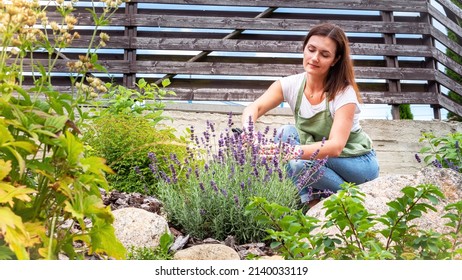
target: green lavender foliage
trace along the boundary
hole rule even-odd
[[[267,142],[266,134],[261,134],[245,141],[239,136],[231,132],[231,122],[229,129],[219,134],[214,129],[214,124],[209,122],[202,138],[195,137],[193,127],[191,138],[194,145],[189,151],[189,155],[183,163],[173,154],[170,159],[171,165],[170,174],[166,174],[154,166],[160,160],[151,156],[154,165],[153,172],[161,178],[157,186],[160,198],[163,202],[169,218],[174,225],[196,238],[204,238],[211,237],[222,241],[229,235],[233,235],[238,242],[242,243],[260,240],[265,234],[260,222],[255,219],[257,212],[245,214],[245,207],[253,196],[265,197],[269,201],[275,202],[288,207],[295,207],[298,201],[297,189],[290,179],[286,177],[285,170],[281,160],[283,151],[273,158],[265,158],[258,155],[258,145]]]

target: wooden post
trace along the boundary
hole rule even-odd
[[[136,61],[136,50],[132,48],[132,43],[134,39],[137,35],[137,28],[132,26],[130,22],[130,26],[126,26],[124,32],[124,36],[128,37],[129,45],[128,49],[124,49],[124,59],[129,61],[130,68]],[[134,88],[136,81],[136,73],[128,72],[128,71],[123,74],[123,85],[128,88]],[[126,4],[125,13],[129,18],[133,18],[133,17],[137,12],[137,3],[127,2]]]
[[[388,92],[401,92],[401,85],[399,80],[387,79],[388,87]],[[399,67],[398,60],[396,56],[386,56],[386,67]],[[396,45],[396,38],[394,33],[384,33],[384,43],[389,44]],[[381,14],[384,22],[393,22],[394,20],[393,16],[393,12],[389,11],[382,11]],[[392,107],[391,111],[393,119],[400,119],[399,108],[399,104],[392,104],[391,103]]]

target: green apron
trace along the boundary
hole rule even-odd
[[[328,139],[333,123],[333,119],[330,112],[328,101],[326,97],[326,109],[309,118],[304,118],[299,115],[300,106],[304,93],[304,89],[306,81],[306,77],[299,90],[295,108],[295,127],[296,127],[300,137],[300,144],[308,144],[322,141],[323,138]],[[372,142],[368,135],[361,129],[357,130],[358,131],[351,132],[347,142],[342,152],[339,157],[350,157],[363,155],[371,151],[372,147]]]

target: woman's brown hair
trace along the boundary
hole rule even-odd
[[[315,35],[327,37],[333,40],[336,44],[336,52],[335,57],[339,59],[329,70],[327,77],[324,91],[327,92],[327,96],[328,100],[333,100],[337,94],[343,90],[349,85],[351,85],[355,91],[359,102],[362,102],[358,87],[355,80],[353,63],[350,57],[350,52],[349,41],[346,35],[342,29],[336,25],[331,23],[325,23],[314,26],[305,37],[303,44],[303,50],[304,50],[310,38]]]

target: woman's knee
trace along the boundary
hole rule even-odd
[[[274,142],[280,142],[289,143],[294,145],[299,144],[299,136],[296,128],[292,125],[283,125],[277,129],[275,137]]]

